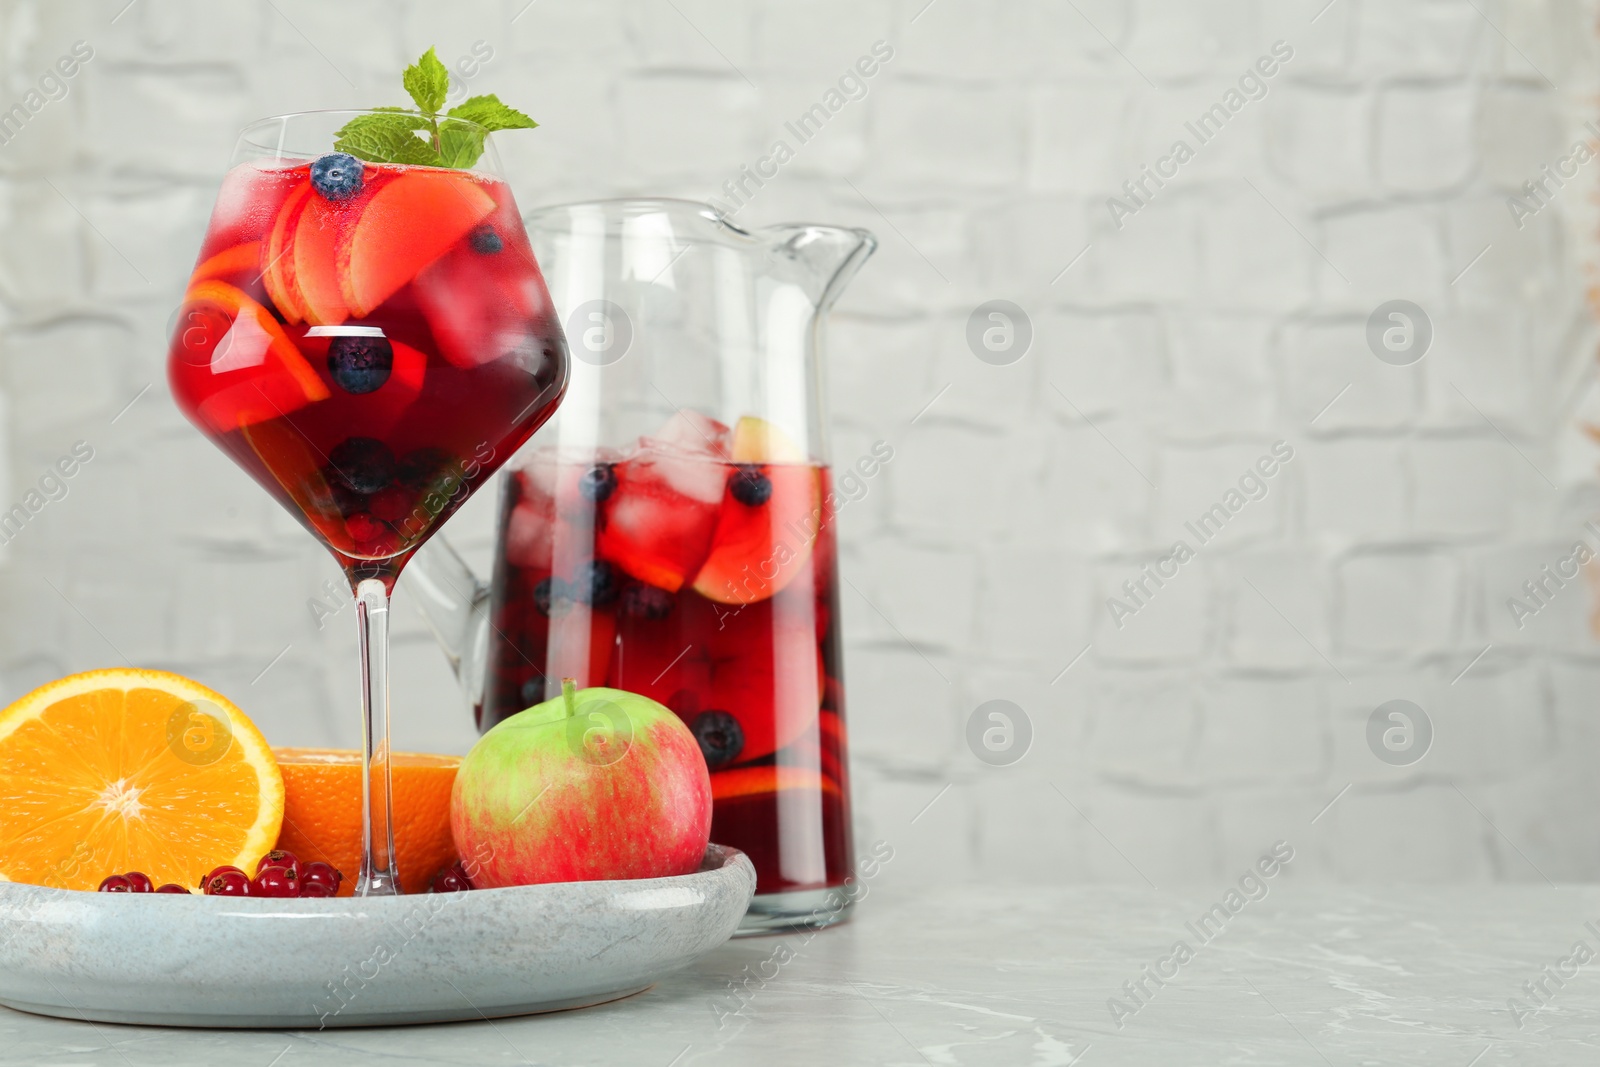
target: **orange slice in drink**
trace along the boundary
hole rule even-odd
[[[211,328],[180,331],[176,342],[181,348],[179,358],[191,378],[203,366],[205,380],[194,387],[205,393],[198,405],[200,414],[218,433],[274,418],[330,395],[326,385],[269,311],[239,288],[214,279],[193,284],[186,293],[185,318],[198,314],[204,320],[207,307],[218,309],[231,324],[219,339]]]
[[[253,278],[260,272],[262,247],[262,241],[250,241],[231,247],[213,255],[196,267],[190,279],[190,285],[206,280],[246,274]]]
[[[317,861],[329,863],[344,875],[339,895],[351,895],[360,868],[362,845],[360,752],[353,750],[298,749],[275,749],[285,786],[284,820],[277,847],[293,852],[302,862]],[[457,859],[450,828],[451,793],[461,757],[429,754],[394,753],[391,758],[391,795],[397,863],[404,893],[426,892],[433,874]]]
[[[92,891],[107,875],[139,870],[158,884],[169,881],[194,888],[212,868],[229,863],[250,870],[277,839],[283,812],[284,784],[266,740],[238,707],[212,690],[179,675],[161,671],[119,668],[76,674],[34,690],[0,713],[0,879]]]
[[[740,798],[796,789],[839,794],[839,787],[834,781],[813,768],[787,765],[767,765],[715,772],[710,775],[714,802],[722,803]]]

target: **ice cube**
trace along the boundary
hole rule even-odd
[[[667,448],[658,448],[639,452],[629,462],[632,478],[642,482],[658,481],[671,493],[702,504],[715,506],[721,502],[729,471],[722,461],[706,454]]]
[[[730,431],[729,427],[694,410],[684,408],[677,411],[652,438],[643,439],[652,441],[657,445],[695,452],[709,452],[722,456],[727,455],[727,445]]]
[[[540,502],[551,508],[558,499],[567,508],[580,506],[576,485],[584,473],[597,463],[617,463],[622,456],[616,449],[566,446],[546,446],[537,450],[520,462],[517,471],[523,500]]]
[[[514,566],[547,569],[551,566],[554,523],[554,516],[549,510],[525,501],[515,506],[508,520],[505,537],[505,559]]]

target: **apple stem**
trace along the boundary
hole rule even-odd
[[[573,717],[577,711],[575,698],[577,690],[575,678],[562,678],[562,694],[567,718]]]

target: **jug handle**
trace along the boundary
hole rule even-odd
[[[490,590],[442,536],[435,536],[409,562],[403,573],[406,585],[415,596],[421,614],[444,652],[456,675],[467,703],[476,717],[481,708],[488,647]]]

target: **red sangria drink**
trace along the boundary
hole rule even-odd
[[[687,409],[625,451],[538,449],[504,480],[500,555],[492,581],[490,656],[479,723],[482,730],[559,691],[563,677],[648,695],[674,711],[695,734],[711,772],[714,800],[712,840],[746,851],[758,872],[757,894],[783,894],[841,886],[851,872],[852,846],[829,472],[762,419],[746,416],[732,428]]]
[[[348,571],[391,578],[408,555],[538,428],[558,402],[565,379],[563,340],[510,191],[502,181],[472,171],[375,163],[332,152],[314,161],[240,164],[227,175],[173,334],[169,367],[173,395],[188,417],[335,552]]]
[[[193,424],[249,474],[331,551],[350,583],[356,611],[362,724],[363,858],[356,895],[398,895],[389,771],[388,615],[395,581],[415,550],[554,413],[567,385],[567,349],[511,191],[499,176],[491,132],[534,127],[534,120],[486,93],[441,114],[448,74],[431,49],[401,79],[417,108],[305,113],[264,120],[244,130],[227,173],[169,342],[168,375],[174,400]]]

